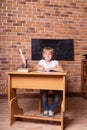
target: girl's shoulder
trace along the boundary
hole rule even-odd
[[[58,64],[58,61],[57,60],[53,60],[50,62]]]
[[[45,63],[45,61],[46,60],[42,59],[38,62],[41,63]]]

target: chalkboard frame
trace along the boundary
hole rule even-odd
[[[72,39],[31,39],[31,54],[32,52],[31,57],[31,59],[34,60],[41,60],[42,58],[42,52],[43,48],[49,46],[53,48],[54,50],[54,57],[52,57],[56,60],[61,60],[70,61],[74,60],[74,40]]]

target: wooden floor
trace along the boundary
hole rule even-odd
[[[29,120],[20,119],[15,122],[17,123],[14,123],[10,128],[9,123],[9,111],[8,106],[7,99],[0,99],[0,130],[60,130],[60,125],[57,123],[55,123],[51,121],[47,121],[41,122],[43,121],[37,121],[39,122],[32,120],[33,121]],[[66,101],[66,105],[65,122],[65,130],[87,130],[87,100],[83,98],[77,97],[70,97],[72,98],[67,98]],[[32,112],[34,115],[35,113],[35,111],[38,107],[38,100],[40,99],[36,98],[21,98],[20,97],[19,102],[20,107],[22,107],[25,113]],[[31,110],[29,109],[30,107],[31,109]]]

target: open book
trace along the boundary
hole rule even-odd
[[[64,72],[61,70],[52,70],[52,69],[47,72]]]
[[[38,70],[35,72],[65,72],[62,70],[52,70],[52,69],[48,71],[42,70]]]

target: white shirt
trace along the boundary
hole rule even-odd
[[[51,62],[47,64],[45,60],[43,59],[39,61],[39,65],[45,68],[46,69],[57,67],[55,66],[58,65],[58,61],[54,60],[50,61]]]

